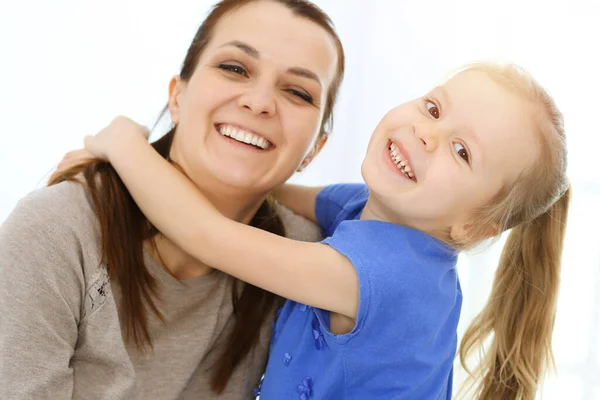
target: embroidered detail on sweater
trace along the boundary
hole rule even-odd
[[[87,288],[83,306],[81,320],[90,315],[104,304],[107,298],[108,293],[110,289],[110,283],[108,273],[106,267],[103,267],[97,279]]]

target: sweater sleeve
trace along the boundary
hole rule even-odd
[[[286,236],[291,239],[308,242],[319,242],[322,238],[319,227],[315,224],[302,216],[296,214],[284,206],[276,202],[276,210],[285,228]]]
[[[68,200],[56,195],[61,192],[51,188],[43,188],[22,199],[0,228],[0,399],[46,398],[67,399],[72,398],[73,386],[73,370],[70,362],[77,342],[81,303],[85,285],[81,264],[81,247],[73,226],[77,222]]]

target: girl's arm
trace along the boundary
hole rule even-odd
[[[356,319],[358,303],[358,281],[354,267],[348,259],[327,245],[295,241],[233,221],[221,215],[216,209],[187,178],[173,167],[154,150],[143,136],[130,127],[115,129],[110,133],[110,126],[96,136],[86,138],[86,148],[97,157],[107,158],[112,164],[142,211],[159,230],[187,252],[204,263],[251,284],[298,302],[344,315]]]
[[[275,198],[281,203],[293,212],[306,218],[315,223],[318,223],[315,212],[316,200],[317,195],[324,187],[310,187],[290,184],[286,184],[281,186],[274,191]]]

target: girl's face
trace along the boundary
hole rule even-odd
[[[188,176],[200,186],[211,180],[231,188],[257,194],[265,194],[289,178],[311,148],[320,130],[327,91],[336,73],[337,55],[334,41],[324,29],[304,18],[293,15],[290,10],[279,4],[268,1],[258,1],[246,5],[224,16],[215,27],[210,42],[205,49],[189,82],[184,82],[176,77],[171,84],[169,108],[171,117],[177,128],[170,157],[180,165]]]
[[[457,75],[441,86],[436,88],[424,97],[396,107],[385,115],[372,136],[362,168],[362,174],[373,195],[373,207],[376,217],[416,228],[433,234],[450,231],[452,238],[459,241],[464,236],[474,210],[486,204],[504,187],[511,184],[539,155],[539,142],[533,124],[536,109],[529,103],[492,80],[485,72],[465,71]],[[495,234],[495,227],[490,227],[490,234]]]

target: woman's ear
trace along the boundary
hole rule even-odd
[[[179,121],[180,111],[180,100],[185,83],[181,80],[180,76],[174,76],[171,80],[169,84],[169,96],[168,107],[171,119],[174,125],[177,125]]]
[[[309,153],[305,157],[300,165],[297,169],[297,172],[300,172],[309,165],[316,156],[321,150],[327,141],[328,137],[328,134],[321,134],[317,139],[313,147]]]

